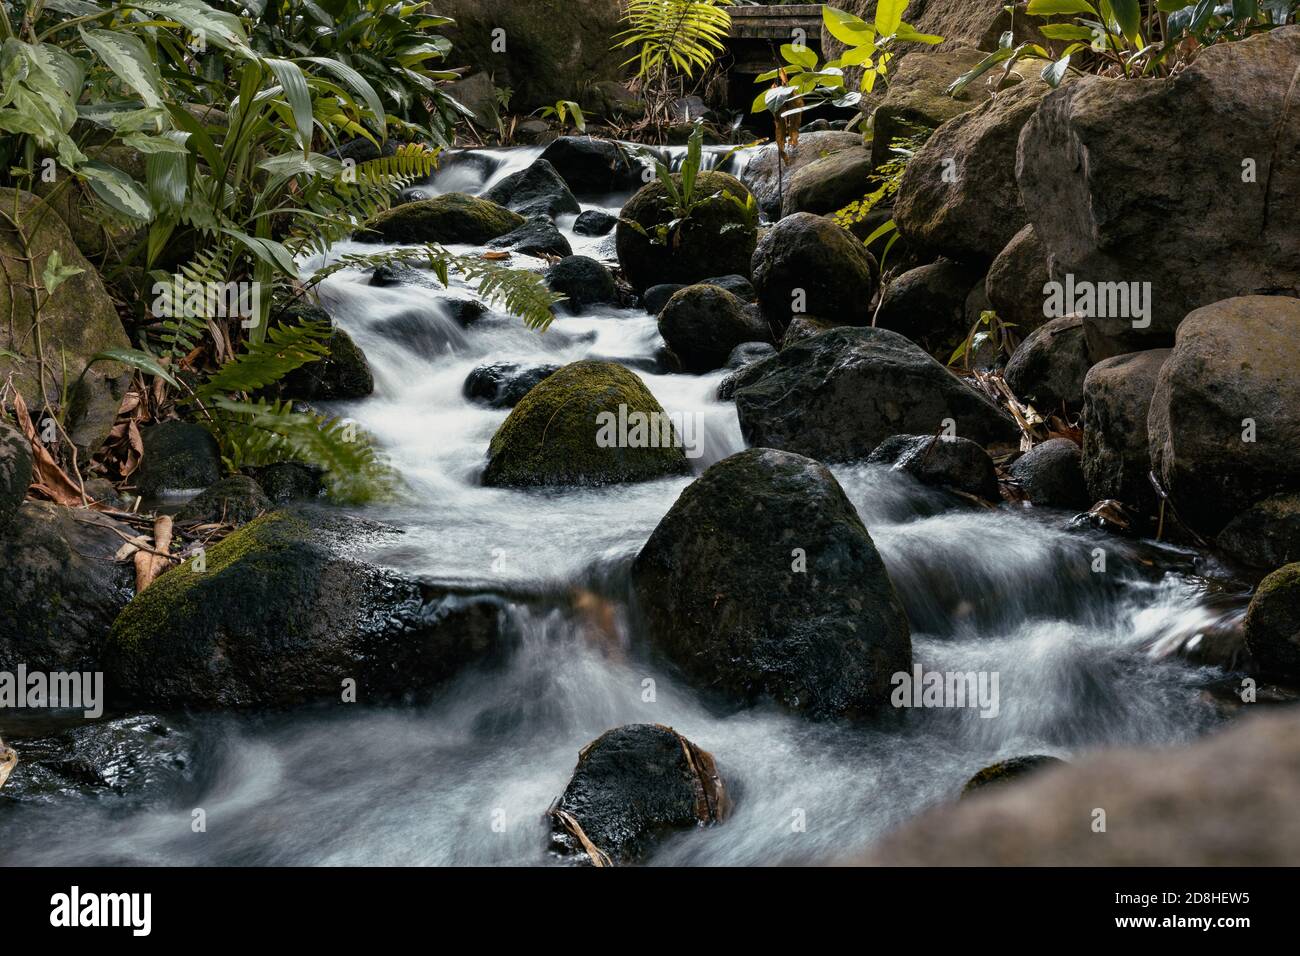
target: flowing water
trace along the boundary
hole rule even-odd
[[[167,715],[123,725],[106,787],[58,781],[20,801],[0,801],[0,853],[7,862],[109,864],[547,864],[546,808],[567,784],[580,748],[610,728],[635,721],[669,724],[713,755],[736,800],[734,815],[722,826],[673,835],[650,858],[650,864],[765,864],[827,861],[853,854],[925,806],[954,797],[972,774],[995,760],[1033,752],[1069,758],[1092,748],[1122,744],[1172,745],[1208,732],[1221,717],[1203,690],[1220,672],[1158,651],[1221,620],[1192,554],[1072,528],[1067,513],[1015,508],[976,511],[906,477],[865,465],[834,468],[879,548],[911,619],[915,658],[926,670],[997,672],[1001,699],[995,718],[973,709],[906,710],[881,726],[813,722],[764,705],[736,711],[704,697],[647,656],[619,603],[630,561],[688,481],[686,477],[597,490],[523,491],[481,487],[479,479],[489,438],[508,413],[471,404],[461,395],[465,377],[479,364],[502,361],[562,363],[589,357],[616,359],[636,368],[667,411],[698,414],[705,430],[694,472],[744,447],[733,405],[712,398],[723,372],[700,376],[657,374],[654,354],[662,346],[652,316],[616,308],[558,320],[543,335],[498,312],[462,329],[437,291],[416,287],[373,287],[358,271],[337,273],[322,285],[322,302],[366,352],[376,376],[373,397],[332,407],[372,433],[410,486],[409,501],[364,512],[406,532],[359,556],[434,581],[522,595],[509,607],[521,644],[504,666],[462,675],[428,707],[310,709],[273,715]],[[485,153],[489,164],[452,164],[430,188],[476,192],[534,159],[535,149]],[[550,599],[582,588],[616,596],[612,637],[567,602]],[[560,221],[576,252],[609,258],[608,240],[574,236],[571,216]],[[1106,573],[1091,570],[1098,546],[1108,551]],[[583,206],[617,211],[626,196]],[[207,831],[194,833],[195,809],[203,809]],[[5,729],[22,754],[21,725]]]

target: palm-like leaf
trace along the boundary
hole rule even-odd
[[[636,63],[639,76],[646,77],[659,72],[668,66],[691,77],[697,69],[707,69],[713,62],[730,30],[731,18],[725,7],[731,5],[732,0],[630,0],[623,22],[629,27],[615,37],[618,48],[639,47],[639,51],[625,63]]]

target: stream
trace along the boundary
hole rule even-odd
[[[589,621],[561,601],[527,597],[590,590],[620,595],[632,559],[690,477],[587,490],[510,490],[480,485],[488,441],[508,413],[469,403],[461,391],[469,371],[488,362],[564,363],[590,357],[622,361],[638,372],[667,412],[697,413],[705,430],[694,473],[745,447],[733,405],[713,398],[724,371],[699,376],[656,373],[656,320],[637,308],[559,317],[544,334],[496,311],[465,329],[427,287],[373,287],[361,271],[342,271],[321,284],[321,302],[366,353],[376,378],[372,397],[328,406],[370,432],[411,489],[407,501],[360,511],[404,530],[356,556],[440,584],[520,595],[508,609],[522,642],[503,667],[463,674],[428,706],[313,708],[266,715],[166,715],[126,719],[116,734],[115,766],[123,786],[85,786],[64,780],[22,800],[0,801],[0,855],[7,864],[536,865],[551,863],[545,810],[564,791],[581,748],[613,726],[643,721],[670,725],[713,756],[735,799],[734,815],[720,826],[672,835],[648,859],[650,865],[759,865],[827,862],[860,853],[884,832],[932,804],[954,798],[974,772],[1000,759],[1033,753],[1069,759],[1092,748],[1132,744],[1170,746],[1204,735],[1224,719],[1205,689],[1224,672],[1161,650],[1216,626],[1226,614],[1195,553],[1071,526],[1069,513],[1009,505],[977,510],[897,473],[857,464],[833,469],[875,540],[911,620],[915,658],[926,670],[998,672],[1000,712],[988,719],[974,709],[906,710],[877,725],[817,723],[766,705],[736,710],[698,693],[646,655],[615,601],[616,640],[594,638]],[[536,158],[537,149],[484,151],[491,164],[452,164],[429,188],[477,193]],[[612,239],[574,235],[567,215],[557,222],[577,254],[612,259]],[[18,749],[41,728],[14,722],[5,735]],[[626,195],[582,206],[617,213]],[[1109,554],[1105,574],[1090,569],[1097,546]],[[202,808],[207,830],[194,833],[194,810]],[[377,250],[348,242],[331,253]],[[542,262],[515,255],[516,266],[542,268]]]

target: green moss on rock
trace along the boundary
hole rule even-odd
[[[679,440],[667,447],[601,447],[598,440],[602,412],[618,416],[623,405],[628,415],[638,412],[653,416],[649,421],[662,423],[663,409],[638,376],[618,364],[585,360],[564,366],[530,390],[496,432],[488,448],[489,461],[483,480],[486,485],[525,486],[599,485],[646,480],[687,472],[687,462]]]
[[[1259,670],[1266,675],[1292,680],[1300,677],[1300,561],[1275,570],[1261,581],[1249,606],[1245,621],[1245,642]]]
[[[733,196],[743,204],[749,200],[750,193],[739,180],[725,173],[706,172],[699,175],[695,186],[699,196],[717,196],[698,206],[676,232],[671,247],[651,243],[650,239],[627,222],[635,222],[652,236],[658,226],[669,222],[678,215],[669,207],[665,186],[659,180],[644,186],[624,205],[616,234],[617,255],[626,278],[636,290],[642,291],[652,285],[668,283],[692,284],[713,276],[736,274],[749,277],[750,263],[757,240],[757,230],[742,207],[725,196]],[[680,184],[680,174],[674,174],[673,179]]]
[[[522,216],[488,200],[459,193],[449,193],[432,198],[402,204],[377,215],[366,223],[355,237],[358,241],[396,243],[462,243],[480,245],[522,226],[526,221]]]

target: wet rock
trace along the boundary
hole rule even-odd
[[[775,358],[751,367],[760,377],[736,391],[735,398],[742,431],[751,445],[781,448],[826,461],[850,461],[865,458],[879,443],[895,434],[935,434],[949,418],[955,422],[955,435],[984,444],[1015,440],[1019,433],[1010,417],[901,335],[881,328],[836,328],[782,349]]]
[[[787,216],[797,212],[804,212],[828,216],[861,199],[873,189],[869,179],[873,166],[871,156],[867,148],[858,148],[840,150],[806,165],[793,174],[786,185],[782,207],[782,215]]]
[[[1300,829],[1295,816],[1294,793],[1300,789],[1300,715],[1292,708],[1236,721],[1214,736],[1185,747],[1143,750],[1117,749],[1083,756],[1067,765],[1028,778],[1014,786],[991,788],[977,797],[935,807],[887,835],[864,859],[854,861],[879,866],[1287,866],[1300,856]],[[1101,835],[1090,827],[1097,808],[1105,809],[1107,830]]]
[[[632,564],[635,603],[650,640],[695,683],[742,702],[768,697],[817,719],[863,712],[888,701],[891,675],[912,666],[908,621],[871,537],[829,469],[814,460],[768,448],[752,448],[716,463],[683,491]]]
[[[117,565],[113,558],[125,540],[118,532],[134,538],[133,531],[94,511],[60,507],[46,502],[26,501],[17,509],[0,540],[0,565],[6,570],[0,576],[0,670],[13,672],[21,662],[33,671],[93,670],[100,646],[118,612],[130,598],[133,577],[127,564]]]
[[[1290,563],[1300,561],[1300,493],[1291,492],[1272,496],[1254,504],[1234,517],[1217,536],[1216,544],[1237,559],[1253,566],[1272,569]]]
[[[618,222],[617,216],[598,210],[585,210],[579,214],[574,223],[573,230],[577,235],[590,236],[605,236],[614,230]]]
[[[237,525],[246,523],[265,511],[271,510],[272,503],[255,480],[245,475],[235,475],[221,480],[204,490],[180,509],[176,516],[178,521],[207,523],[212,522]]]
[[[926,135],[947,121],[984,103],[989,97],[988,86],[978,81],[968,85],[959,93],[951,95],[946,92],[953,80],[978,64],[986,54],[970,46],[956,43],[932,50],[918,50],[899,61],[882,98],[872,115],[871,159],[876,167],[893,158],[891,147],[895,139],[909,139],[919,134]]]
[[[510,232],[486,243],[489,248],[537,257],[567,257],[572,255],[571,245],[550,219],[544,216],[539,216],[531,219]]]
[[[366,357],[347,332],[338,326],[333,326],[327,343],[328,353],[324,358],[301,366],[282,378],[278,384],[281,397],[304,401],[321,401],[359,399],[372,394],[374,387],[373,375]],[[284,313],[290,323],[305,318],[321,322],[330,322],[328,313],[315,304],[303,303]]]
[[[1300,563],[1292,563],[1276,570],[1261,581],[1247,611],[1244,630],[1246,644],[1258,669],[1267,676],[1290,680],[1300,679]]]
[[[686,372],[703,373],[724,366],[735,348],[744,343],[764,340],[770,336],[766,323],[733,294],[718,286],[701,284],[687,287],[673,295],[658,316],[658,329],[668,346],[680,360]]]
[[[972,323],[967,321],[966,306],[968,295],[981,279],[979,271],[947,259],[942,260],[907,271],[892,280],[885,288],[875,318],[875,326],[898,332],[917,344],[938,360],[945,362],[968,336]]]
[[[668,420],[661,406],[637,376],[622,366],[608,362],[582,361],[562,367],[527,393],[491,439],[483,483],[494,486],[590,486],[647,480],[686,472],[687,461],[674,430],[662,428]]]
[[[323,490],[322,473],[319,468],[295,462],[280,462],[264,466],[252,467],[246,469],[271,501],[277,503],[299,500],[308,500],[317,498]]]
[[[492,659],[507,643],[501,603],[491,596],[465,597],[438,591],[349,558],[358,545],[356,528],[310,525],[303,517],[281,511],[258,517],[207,550],[205,571],[194,571],[188,562],[166,572],[130,603],[115,620],[102,659],[113,698],[155,706],[216,707],[282,707],[314,701],[338,701],[354,685],[358,702],[422,696],[467,666]]]
[[[730,810],[730,799],[713,757],[670,728],[655,724],[634,724],[612,729],[582,749],[571,782],[550,811],[553,847],[559,852],[598,866],[634,863],[642,859],[665,832],[723,822]]]
[[[610,271],[598,261],[584,256],[568,256],[549,268],[545,274],[546,283],[552,291],[567,296],[567,302],[561,306],[574,314],[581,314],[589,307],[595,305],[616,305],[620,298],[616,284]]]
[[[559,369],[560,365],[553,364],[523,365],[516,363],[495,363],[475,368],[467,378],[463,389],[465,397],[475,402],[496,408],[514,407],[533,387]]]
[[[1083,402],[1085,377],[1092,365],[1088,352],[1083,320],[1074,316],[1068,316],[1045,323],[1023,339],[1007,363],[1004,373],[1005,380],[1019,399],[1032,403],[1039,412],[1045,415],[1054,411],[1079,409]]]
[[[1077,511],[1087,510],[1094,499],[1089,496],[1082,469],[1082,452],[1078,445],[1066,438],[1055,438],[1038,444],[1015,461],[1010,469],[1012,477],[1017,480],[1031,503],[1038,506],[1062,508]]]
[[[1016,182],[1016,148],[1020,132],[1049,88],[1031,69],[1027,78],[986,103],[943,124],[909,162],[896,195],[894,213],[900,233],[916,246],[970,264],[989,264],[1028,222]],[[950,181],[954,161],[956,165],[956,182]]]
[[[1064,761],[1048,755],[1028,755],[1003,760],[982,769],[969,780],[961,792],[963,797],[991,786],[1011,782],[1019,782],[1025,777],[1055,765],[1063,765]]]
[[[23,802],[49,802],[87,794],[111,794],[135,801],[163,796],[194,777],[196,742],[192,735],[158,716],[147,714],[86,723],[43,737],[23,740],[21,771],[14,774],[3,798]]]
[[[206,488],[221,478],[220,452],[216,441],[208,430],[197,424],[173,420],[145,428],[142,432],[144,454],[139,468],[134,475],[137,490],[143,497],[154,497],[161,493]]]
[[[371,273],[367,284],[382,288],[406,286],[415,286],[434,289],[442,288],[441,283],[431,273],[400,262],[379,264]]]
[[[1150,283],[1150,326],[1139,328],[1124,314],[1109,319],[1115,350],[1131,351],[1171,345],[1177,325],[1194,309],[1231,297],[1258,293],[1300,296],[1300,166],[1289,160],[1300,151],[1300,123],[1295,121],[1293,76],[1300,65],[1300,28],[1293,25],[1259,34],[1241,42],[1214,44],[1178,75],[1151,83],[1087,76],[1047,96],[1022,136],[1018,166],[1021,194],[1042,245],[1053,257],[1056,272],[1086,283]],[[1153,177],[1137,158],[1154,150],[1161,155],[1161,174]],[[1231,122],[1205,124],[1207,115],[1232,116]]]
[[[358,242],[421,244],[430,243],[482,245],[523,225],[526,221],[524,217],[488,200],[459,193],[448,193],[431,198],[401,204],[372,218],[353,237]]]
[[[724,289],[739,298],[747,302],[756,301],[757,295],[750,280],[740,275],[729,275],[704,279],[698,284],[715,286]]]
[[[577,196],[604,196],[617,192],[640,188],[643,184],[643,166],[621,145],[612,141],[587,137],[560,137],[546,147],[540,157],[552,166]]]
[[[529,219],[544,216],[552,219],[561,214],[575,214],[580,212],[581,207],[563,179],[549,162],[539,158],[527,168],[504,178],[484,194],[484,198],[503,206]]]
[[[1083,410],[1084,421],[1083,472],[1091,500],[1117,499],[1143,513],[1152,513],[1156,505],[1156,497],[1149,480],[1151,465],[1147,434],[1148,414],[1160,369],[1170,354],[1168,349],[1156,349],[1109,358],[1092,367],[1085,378]]]
[[[875,260],[852,234],[830,219],[806,213],[799,213],[783,219],[764,234],[753,253],[752,264],[753,281],[765,316],[774,329],[782,332],[796,314],[807,314],[822,316],[844,325],[867,325],[871,317],[871,302],[878,272]]]
[[[903,471],[925,484],[949,488],[990,501],[1000,500],[996,473],[992,460],[982,447],[974,442],[963,438],[944,439],[936,435],[900,435],[889,436],[866,459],[869,464],[886,465],[897,471]]]
[[[732,351],[726,363],[725,368],[736,370],[775,356],[776,350],[774,346],[767,342],[759,341],[741,343]]]
[[[801,136],[798,145],[787,147],[785,162],[779,161],[776,146],[768,143],[754,151],[741,174],[741,178],[754,195],[763,214],[769,219],[776,220],[782,216],[782,197],[784,188],[803,167],[840,151],[861,149],[863,140],[859,133],[835,131],[807,132]]]
[[[625,277],[635,290],[642,291],[651,286],[664,283],[693,283],[717,274],[748,274],[757,236],[757,230],[744,205],[749,198],[748,190],[735,177],[719,172],[699,173],[695,188],[699,196],[713,196],[701,204],[674,231],[667,245],[651,240],[659,228],[678,218],[669,203],[664,185],[656,180],[641,188],[623,207],[616,233],[617,256]],[[674,181],[680,185],[680,174],[674,174]]]
[[[652,286],[646,290],[643,296],[643,303],[646,313],[657,316],[674,294],[687,286],[680,283],[664,283]]]
[[[1176,345],[1161,369],[1149,409],[1150,462],[1181,519],[1200,533],[1213,536],[1238,512],[1271,494],[1300,488],[1300,310],[1300,299],[1278,296],[1244,296],[1195,309],[1178,327]]]
[[[0,414],[0,534],[4,530],[21,504],[31,483],[33,462],[31,445],[25,435]]]
[[[783,349],[835,327],[835,323],[811,316],[801,315],[793,318],[787,327],[781,341],[781,348]]]
[[[91,365],[84,378],[79,378],[93,355],[110,348],[125,348],[131,345],[112,300],[97,271],[80,252],[62,219],[52,208],[32,194],[20,190],[0,189],[0,207],[19,217],[24,225],[25,244],[7,224],[0,232],[0,259],[10,264],[8,277],[0,286],[0,382],[10,381],[23,395],[35,415],[43,395],[36,371],[41,367],[35,350],[38,339],[45,348],[46,389],[52,401],[57,401],[65,387],[71,394],[65,423],[85,462],[98,449],[112,428],[129,376],[119,363],[99,362]],[[31,256],[38,277],[56,252],[65,267],[81,270],[60,285],[51,296],[41,291],[39,340],[33,327],[34,303],[26,279],[21,277],[27,266],[17,266]]]
[[[1022,338],[1047,323],[1044,308],[1047,300],[1043,289],[1051,279],[1047,253],[1037,236],[1033,225],[1029,224],[1016,233],[991,263],[985,281],[985,289],[992,307],[1003,321],[1013,323]]]

